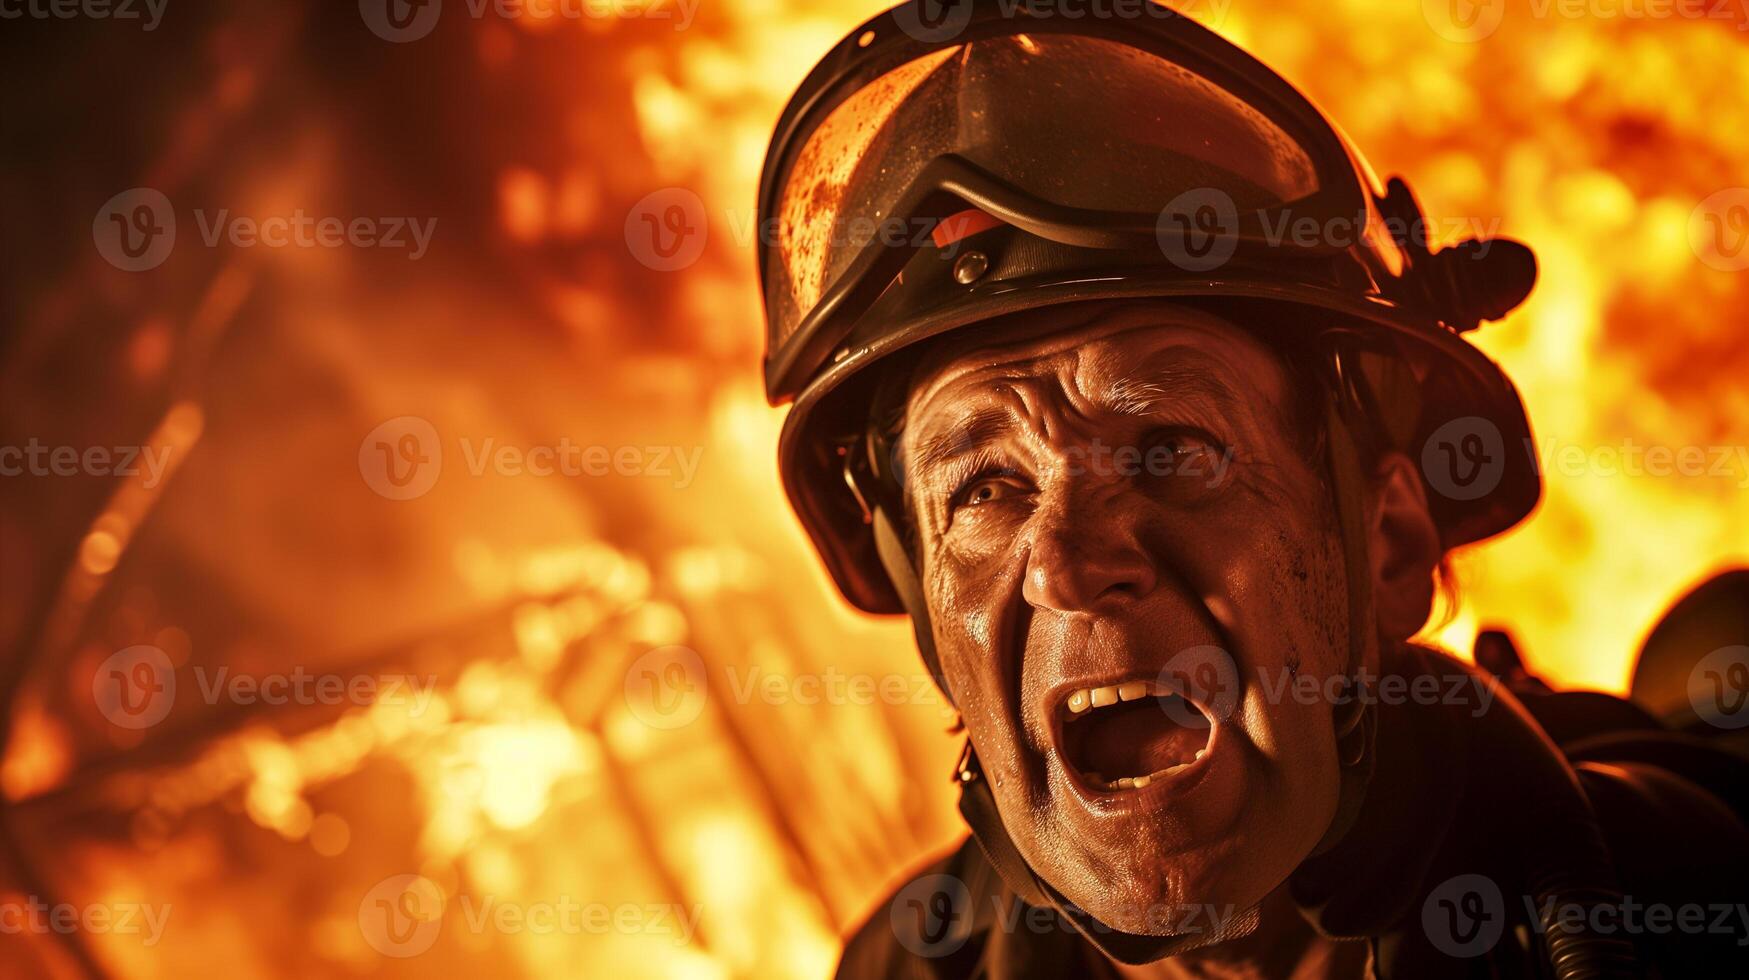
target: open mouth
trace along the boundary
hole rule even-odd
[[[1213,728],[1208,711],[1174,689],[1155,680],[1134,679],[1115,684],[1069,691],[1056,705],[1063,756],[1086,785],[1103,792],[1143,789],[1193,768],[1208,749]]]

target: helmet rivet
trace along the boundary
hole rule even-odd
[[[963,285],[970,285],[984,275],[989,266],[989,259],[983,252],[974,250],[966,253],[956,260],[953,269],[953,275],[956,282]]]

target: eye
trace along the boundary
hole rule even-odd
[[[1217,437],[1203,429],[1187,426],[1175,426],[1159,430],[1148,442],[1143,461],[1143,472],[1154,479],[1155,484],[1169,489],[1182,488],[1185,492],[1211,490],[1223,482],[1230,468],[1231,450]]]
[[[1152,444],[1162,447],[1175,457],[1181,459],[1206,454],[1220,455],[1223,450],[1215,436],[1200,429],[1189,427],[1176,427],[1161,431]]]
[[[950,509],[982,506],[1029,493],[1030,487],[1017,471],[1006,469],[976,473],[957,489],[950,500]]]

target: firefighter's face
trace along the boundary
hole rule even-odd
[[[1108,924],[1136,933],[1169,934],[1191,906],[1248,909],[1284,881],[1327,831],[1338,801],[1333,703],[1304,692],[1336,690],[1348,659],[1346,589],[1340,537],[1322,470],[1288,415],[1289,383],[1273,353],[1237,327],[1203,313],[1162,306],[1068,322],[1069,327],[987,347],[941,351],[921,366],[910,389],[901,454],[919,542],[922,578],[943,670],[1011,834],[1028,863],[1066,898]],[[1428,580],[1438,549],[1418,482],[1398,455],[1380,467],[1380,497],[1366,505],[1379,589]],[[1429,591],[1412,589],[1368,623],[1389,638],[1409,636],[1426,616]]]

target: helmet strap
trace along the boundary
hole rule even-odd
[[[1340,788],[1336,813],[1324,836],[1314,848],[1314,855],[1329,850],[1351,829],[1360,812],[1373,769],[1376,718],[1363,677],[1370,662],[1376,660],[1377,638],[1370,621],[1372,572],[1367,544],[1365,504],[1367,486],[1354,436],[1344,410],[1346,386],[1340,380],[1342,360],[1332,360],[1340,381],[1331,387],[1325,410],[1326,466],[1343,553],[1348,611],[1347,697],[1333,706],[1333,724],[1339,768]]]
[[[918,649],[937,687],[951,704],[953,699],[945,681],[937,654],[928,610],[911,556],[894,522],[888,515],[888,504],[878,503],[871,508],[870,517],[877,553],[896,593],[909,615]]]

